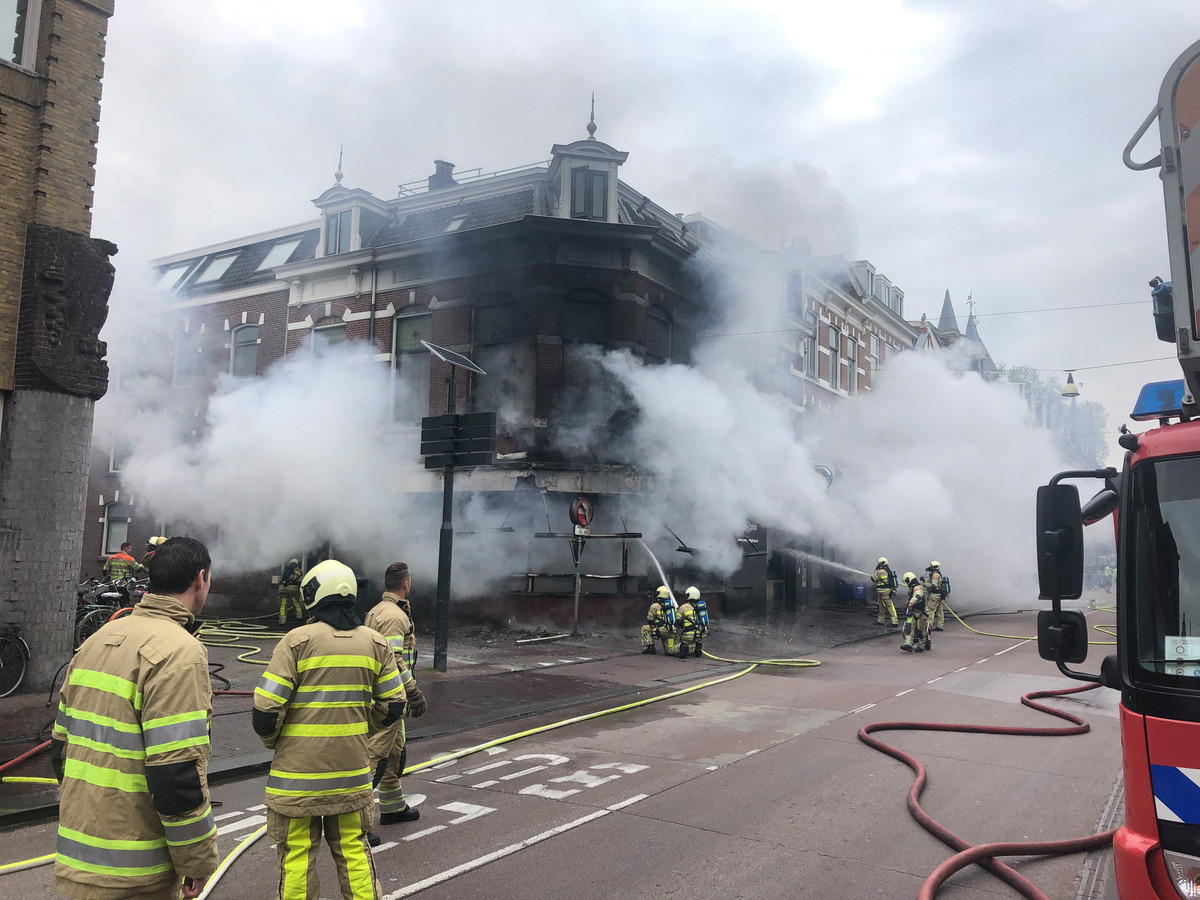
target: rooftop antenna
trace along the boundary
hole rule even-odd
[[[339,186],[343,178],[342,165],[342,161],[344,145],[339,147],[339,157],[337,169],[335,173],[335,180]]]
[[[588,136],[588,140],[595,140],[595,133],[597,129],[594,119],[594,108],[595,104],[594,99],[594,92],[592,92],[591,99],[591,111],[590,120],[587,126]]]

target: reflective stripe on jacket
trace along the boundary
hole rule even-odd
[[[679,608],[677,614],[677,629],[683,635],[694,635],[700,630],[700,626],[698,614],[690,601],[685,601]]]
[[[280,814],[293,817],[336,815],[365,808],[372,803],[371,773],[368,764],[368,733],[381,725],[390,703],[404,701],[405,691],[391,646],[378,632],[364,626],[342,631],[318,621],[295,629],[279,642],[255,692],[254,709],[279,714],[273,734],[261,737],[275,752],[266,785],[266,806]]]
[[[133,557],[128,554],[121,552],[112,555],[106,560],[103,566],[103,574],[106,579],[117,580],[135,577],[142,571],[141,567]]]
[[[365,624],[385,637],[395,653],[398,665],[402,661],[406,670],[411,670],[415,664],[416,641],[415,632],[408,600],[390,592],[384,592],[380,601],[366,615]],[[406,687],[411,678],[411,674],[405,680]]]
[[[660,602],[656,601],[649,607],[647,615],[647,621],[652,629],[659,629],[667,627],[667,616],[663,606]]]
[[[184,877],[207,878],[219,862],[216,833],[204,775],[210,754],[211,687],[206,649],[185,628],[194,618],[175,598],[146,593],[129,617],[109,622],[84,643],[72,661],[65,676],[52,738],[64,742],[57,850],[54,872],[54,888],[70,897],[112,900],[164,889]],[[198,766],[203,799],[199,805],[176,816],[157,813],[147,782],[147,768],[193,762]]]
[[[888,570],[882,567],[878,567],[875,571],[872,577],[876,590],[880,592],[890,590],[890,574]]]
[[[931,599],[936,600],[941,599],[943,592],[943,575],[939,572],[933,572],[930,577],[927,591]]]

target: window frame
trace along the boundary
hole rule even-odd
[[[426,368],[424,374],[425,402],[421,417],[429,414],[429,392],[431,383],[432,355],[428,349],[422,346],[418,349],[400,350],[400,332],[404,322],[422,319],[427,321],[429,334],[432,335],[432,311],[424,306],[403,314],[397,314],[393,319],[392,349],[390,362],[391,374],[391,398],[389,416],[392,424],[402,424],[402,420],[397,417],[397,392],[401,379],[401,373],[404,367],[404,357],[424,357]]]
[[[120,551],[120,545],[128,540],[129,527],[132,520],[132,513],[130,505],[122,501],[115,501],[105,504],[101,540],[101,553],[106,556],[111,555]],[[112,525],[120,523],[125,526],[120,538],[116,543],[116,549],[108,549],[113,545],[112,534],[113,536]],[[123,519],[114,518],[111,514],[114,507],[120,507],[124,509],[126,514]]]
[[[211,255],[190,279],[191,286],[197,286],[216,283],[227,273],[241,251],[231,253]],[[216,274],[210,276],[209,272],[222,262],[226,263]]]
[[[342,321],[312,327],[310,346],[311,352],[314,357],[320,356],[325,352],[325,348],[343,344],[349,339],[346,321]],[[335,332],[340,332],[342,336],[339,340],[331,341],[323,335]],[[318,350],[319,345],[323,348]]]
[[[259,272],[266,271],[286,264],[288,259],[293,255],[303,239],[296,236],[296,238],[285,238],[278,240],[272,244],[267,253],[254,271]],[[281,261],[268,265],[268,262],[277,249],[281,248],[289,245],[291,247]]]
[[[829,350],[830,354],[829,385],[836,390],[840,389],[840,377],[841,337],[842,333],[840,329],[830,323],[829,328]]]
[[[570,192],[570,218],[597,221],[607,221],[607,214],[609,194],[608,188],[609,172],[585,166],[578,166],[571,169]],[[601,188],[597,210],[596,193],[597,187]]]
[[[37,71],[36,58],[42,8],[42,0],[27,0],[24,15],[14,7],[13,32],[14,39],[17,34],[17,24],[21,21],[23,28],[20,38],[21,50],[15,58],[10,59],[6,57],[5,62],[28,71]]]
[[[854,395],[857,390],[857,370],[858,342],[854,338],[847,336],[846,349],[846,359],[848,371],[848,377],[846,390],[849,395]]]
[[[325,214],[324,255],[329,256],[347,252],[352,249],[350,245],[353,232],[353,209],[348,209]]]
[[[261,343],[260,326],[252,323],[246,323],[233,328],[231,333],[230,346],[229,374],[236,378],[250,378],[257,376],[258,347]],[[239,351],[251,347],[254,351],[254,358],[253,371],[248,374],[238,374],[236,370]],[[252,330],[254,337],[252,341],[239,341],[239,333],[244,334]]]

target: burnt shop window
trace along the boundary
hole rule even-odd
[[[608,173],[583,167],[572,169],[571,188],[571,218],[602,220],[607,218]]]
[[[347,252],[351,249],[352,222],[352,210],[346,210],[325,216],[325,255],[332,255]]]
[[[122,502],[113,502],[105,505],[104,526],[104,532],[102,540],[102,553],[109,555],[119,552],[122,543],[128,540],[129,525],[131,518],[129,506]]]
[[[1129,567],[1131,596],[1135,617],[1134,641],[1137,657],[1134,680],[1200,689],[1200,457],[1192,456],[1140,463],[1131,470],[1130,510],[1132,539],[1121,565]]]
[[[647,311],[645,339],[644,343],[645,357],[648,361],[663,362],[669,361],[671,357],[671,322],[668,313],[660,307],[653,307]]]
[[[432,314],[424,309],[396,317],[394,324],[392,366],[393,370],[392,391],[392,421],[400,424],[419,425],[421,417],[429,414],[430,373],[431,357],[429,352],[420,341],[430,341],[432,333]]]
[[[239,378],[256,376],[259,338],[259,328],[255,325],[243,325],[234,329],[231,350],[230,374]]]

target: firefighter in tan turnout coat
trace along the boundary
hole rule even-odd
[[[416,641],[408,594],[411,589],[411,573],[406,563],[398,562],[387,567],[384,578],[384,592],[381,599],[366,615],[365,624],[385,637],[393,651],[407,697],[407,715],[417,719],[426,712],[426,702],[411,673],[416,661]],[[371,736],[368,746],[374,784],[378,787],[380,804],[380,824],[387,825],[417,820],[420,815],[419,810],[407,804],[400,778],[406,761],[406,735],[405,720],[402,716],[398,721]],[[380,839],[373,834],[368,836],[372,845],[379,843]]]
[[[304,606],[315,621],[295,629],[280,641],[255,692],[253,726],[265,745],[275,751],[266,785],[267,833],[278,849],[278,899],[283,900],[317,900],[320,894],[315,861],[322,834],[333,855],[343,900],[379,900],[382,894],[366,839],[373,819],[373,790],[368,758],[368,731],[390,725],[401,717],[406,693],[391,648],[380,634],[362,625],[354,610],[357,587],[354,571],[336,560],[325,560],[306,573],[301,585]]]
[[[149,564],[150,588],[129,616],[109,622],[83,644],[67,669],[52,735],[51,765],[61,784],[54,889],[81,900],[173,900],[197,897],[220,861],[206,778],[210,749],[211,687],[206,649],[192,634],[210,586],[210,559],[204,544],[189,538],[172,538],[159,545]]]

